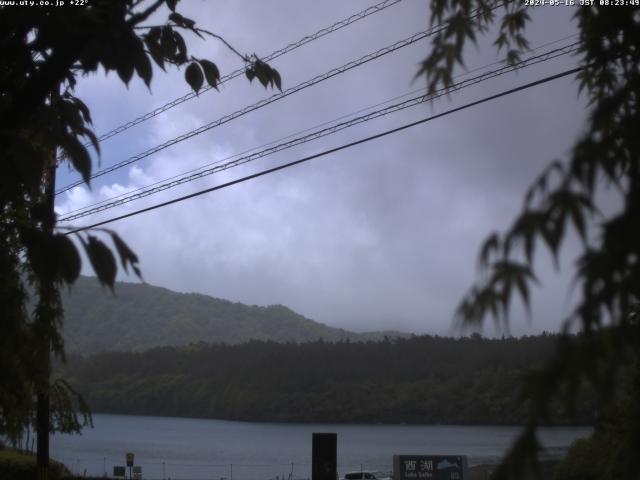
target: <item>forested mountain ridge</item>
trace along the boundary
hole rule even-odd
[[[96,412],[170,416],[202,417],[250,421],[348,423],[507,424],[522,424],[526,419],[525,401],[520,396],[521,379],[530,369],[541,365],[554,349],[557,336],[544,335],[517,339],[484,339],[479,336],[459,339],[425,336],[365,343],[343,342],[334,343],[320,342],[301,344],[254,341],[238,345],[217,345],[193,344],[187,347],[164,347],[136,353],[106,353],[87,358],[72,358],[61,373],[82,393]],[[572,418],[558,409],[555,416],[562,423],[592,424],[594,408],[593,396],[586,395]]]
[[[100,286],[96,279],[91,277],[80,277],[70,290],[63,294],[65,316],[63,333],[67,352],[86,355],[108,351],[140,351],[159,346],[178,346],[196,342],[237,344],[251,340],[269,340],[277,342],[306,342],[321,339],[328,341],[351,340],[355,341],[380,340],[386,335],[393,336],[403,335],[398,332],[383,332],[357,333],[332,327],[310,320],[282,305],[262,306],[252,306],[194,293],[180,293],[147,284],[117,282],[115,288],[115,294]]]

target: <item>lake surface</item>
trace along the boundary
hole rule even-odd
[[[94,414],[94,429],[85,429],[81,436],[57,435],[51,437],[51,456],[64,462],[74,473],[92,475],[113,474],[113,465],[125,465],[125,452],[135,453],[135,464],[142,466],[144,479],[217,479],[234,480],[305,479],[311,476],[311,438],[313,432],[336,432],[338,444],[338,472],[341,477],[347,471],[364,470],[392,471],[392,455],[397,454],[443,454],[468,455],[470,465],[498,462],[520,430],[516,427],[470,426],[355,425],[254,423],[200,419]],[[540,437],[550,457],[561,457],[572,440],[590,435],[591,428],[562,427],[540,430]]]

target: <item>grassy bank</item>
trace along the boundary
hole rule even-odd
[[[26,454],[13,450],[5,449],[0,451],[0,479],[15,480],[32,480],[37,478],[36,461],[36,456]],[[49,479],[52,480],[63,480],[73,478],[70,471],[62,464],[55,461],[51,461]]]

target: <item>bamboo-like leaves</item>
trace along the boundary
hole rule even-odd
[[[610,392],[622,391],[615,381],[616,375],[631,357],[637,363],[640,341],[640,325],[631,318],[640,297],[640,190],[640,144],[638,140],[638,60],[629,17],[602,16],[592,9],[582,9],[575,14],[580,32],[579,64],[585,68],[578,74],[579,89],[593,108],[583,135],[571,150],[568,166],[556,160],[540,176],[526,193],[523,209],[505,234],[489,236],[480,250],[481,278],[463,299],[457,311],[457,319],[463,323],[477,325],[486,316],[497,318],[508,313],[509,303],[515,292],[528,309],[530,287],[534,282],[534,251],[538,242],[544,246],[558,267],[561,247],[571,226],[578,233],[583,249],[577,263],[575,282],[580,288],[580,300],[568,319],[558,318],[565,332],[580,329],[584,335],[565,335],[552,361],[532,381],[525,397],[530,403],[530,422],[496,474],[496,479],[522,478],[535,471],[536,454],[541,450],[534,435],[537,425],[550,419],[550,402],[558,401],[570,411],[580,382],[588,381],[603,398]],[[432,26],[448,18],[449,24],[433,37],[431,52],[421,65],[418,75],[425,74],[429,92],[446,83],[466,40],[473,39],[462,26],[470,27],[477,33],[493,25],[493,12],[502,10],[494,45],[506,53],[507,62],[514,63],[529,45],[523,34],[529,19],[528,9],[519,2],[492,3],[482,0],[470,3],[464,0],[436,0],[431,4]],[[602,192],[599,187],[613,185],[620,196],[620,212],[605,217],[597,208]],[[472,21],[460,22],[460,11],[468,15],[475,6],[481,14]],[[624,439],[620,443],[627,451],[636,452],[639,446]],[[636,465],[629,461],[623,477],[636,475]],[[620,456],[612,455],[608,458],[619,468]],[[593,222],[597,214],[603,222]],[[639,390],[632,399],[637,404]],[[593,472],[596,477],[611,476]]]
[[[502,260],[494,263],[492,268],[493,272],[490,283],[500,289],[503,311],[507,313],[509,308],[513,289],[517,289],[526,308],[529,309],[529,282],[537,283],[536,277],[528,264],[519,263],[514,261]]]
[[[549,250],[557,268],[560,247],[566,231],[567,224],[572,224],[585,245],[587,241],[587,220],[596,210],[589,195],[568,188],[565,179],[571,172],[565,170],[559,162],[553,162],[534,183],[528,192],[525,201],[525,209],[516,219],[511,228],[502,239],[495,233],[486,239],[480,250],[478,264],[482,270],[490,268],[491,275],[482,288],[473,288],[458,309],[458,317],[463,320],[466,316],[468,323],[478,323],[478,318],[490,312],[495,318],[501,312],[507,315],[512,294],[515,289],[529,312],[529,285],[537,281],[532,268],[536,241],[539,237]],[[550,175],[558,173],[558,186],[549,191]],[[540,196],[538,209],[530,209],[534,196]],[[521,263],[511,260],[522,252],[527,263]]]
[[[490,263],[490,259],[492,255],[497,253],[499,249],[499,237],[497,232],[493,232],[490,236],[486,238],[480,250],[477,263],[479,269],[483,269],[487,267]]]
[[[88,405],[81,395],[64,379],[58,378],[52,382],[50,388],[51,414],[51,431],[65,433],[80,433],[83,427],[88,426],[93,426],[92,416]]]

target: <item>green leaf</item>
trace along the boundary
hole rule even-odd
[[[150,61],[146,53],[145,54],[143,43],[138,38],[135,44],[135,49],[133,53],[135,70],[139,77],[143,79],[147,87],[150,87],[150,83],[152,78],[152,66]]]
[[[53,248],[58,261],[58,273],[67,284],[73,283],[79,276],[81,268],[81,260],[76,247],[68,236],[61,234],[57,234],[53,236]]]
[[[177,49],[177,52],[174,58],[174,61],[179,64],[184,64],[187,60],[187,49],[186,44],[183,37],[177,32],[173,31],[173,35],[175,44]]]
[[[173,59],[177,48],[173,30],[170,26],[166,26],[162,28],[160,38],[160,45],[161,53],[163,57],[169,59]]]
[[[86,104],[79,99],[75,97],[70,98],[72,101],[76,106],[80,112],[85,122],[86,123],[91,125],[92,123],[92,119],[90,113],[90,111]]]
[[[108,286],[113,290],[117,269],[116,261],[110,249],[100,240],[94,236],[88,235],[88,242],[83,241],[83,245],[94,270],[100,282]]]
[[[278,89],[278,90],[282,92],[282,84],[281,77],[278,71],[272,68],[271,69],[271,74],[273,81]]]
[[[529,319],[531,315],[531,310],[529,296],[529,289],[527,284],[525,280],[521,275],[515,278],[516,289],[517,288],[519,292],[526,310]]]
[[[71,135],[65,135],[59,138],[59,145],[64,152],[66,156],[71,162],[73,166],[82,176],[85,183],[89,186],[91,173],[91,158],[87,150],[77,138]]]
[[[253,68],[254,67],[247,67],[246,71],[245,69],[245,74],[247,78],[251,83],[254,78],[255,78],[255,72]]]
[[[208,84],[213,88],[217,88],[217,83],[220,78],[219,71],[217,67],[213,62],[203,59],[199,61],[199,62],[204,72],[204,75],[206,79]]]
[[[174,12],[169,15],[168,19],[179,25],[182,25],[184,17],[180,14],[176,12]]]
[[[142,279],[139,269],[137,269],[136,265],[139,261],[138,257],[122,239],[115,233],[111,233],[112,239],[117,251],[120,258],[121,264],[124,270],[128,273],[128,268],[129,264],[131,265],[138,277]]]
[[[56,256],[52,254],[50,236],[46,235],[42,230],[34,228],[20,228],[20,238],[27,251],[27,259],[36,275],[41,279],[48,281],[53,281],[56,271],[55,260]]]
[[[164,63],[164,59],[161,45],[160,40],[162,29],[159,27],[153,27],[148,34],[143,37],[146,46],[152,58],[155,62],[161,69],[165,70]]]
[[[505,60],[508,65],[513,65],[517,64],[520,60],[520,55],[519,51],[515,49],[512,49],[508,51],[508,52]]]
[[[202,71],[198,64],[196,62],[192,62],[185,70],[185,77],[186,81],[197,94],[202,86],[204,79]]]
[[[69,129],[75,132],[84,127],[84,120],[78,107],[71,101],[66,100],[57,103],[59,104],[53,106],[59,113],[64,125],[68,126]]]
[[[497,232],[493,232],[484,242],[483,246],[481,248],[478,258],[478,267],[485,267],[489,265],[490,261],[491,254],[497,252],[499,244],[499,237]]]
[[[92,144],[92,145],[98,154],[101,152],[99,143],[98,139],[93,131],[87,128],[82,128],[79,133],[84,136],[88,138]]]
[[[255,75],[263,86],[266,88],[269,84],[271,80],[269,69],[268,65],[258,59],[254,64],[253,69]]]
[[[119,60],[116,66],[116,70],[118,75],[121,79],[127,86],[133,75],[134,71],[134,63],[131,61],[130,56],[131,52],[126,52]]]
[[[193,29],[195,25],[195,21],[191,19],[185,17],[178,13],[174,12],[175,13],[170,14],[168,19],[183,27]]]

